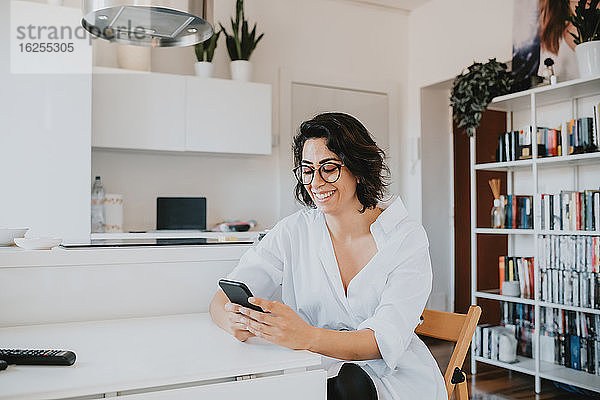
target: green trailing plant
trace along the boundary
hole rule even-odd
[[[569,32],[574,39],[575,45],[590,41],[600,40],[600,9],[598,9],[599,0],[582,0],[579,1],[575,8],[575,12],[569,15],[568,20],[577,29],[577,35],[571,32]],[[590,5],[586,8],[587,1]]]
[[[505,63],[498,62],[494,58],[485,63],[475,63],[467,68],[463,73],[457,76],[454,81],[450,99],[453,110],[453,118],[458,123],[458,127],[462,127],[466,128],[467,134],[472,137],[475,133],[475,130],[479,125],[483,112],[494,97],[505,94],[509,92],[513,81]]]
[[[195,52],[198,62],[206,61],[207,62],[212,62],[216,48],[217,48],[218,42],[219,37],[222,31],[220,30],[215,33],[207,40],[203,42],[199,43],[195,45]]]
[[[236,15],[235,20],[231,18],[232,33],[230,35],[221,23],[220,25],[222,30],[225,35],[227,48],[231,61],[240,60],[248,60],[259,42],[265,34],[263,33],[256,37],[256,22],[251,32],[249,30],[249,26],[244,14],[244,4],[243,0],[236,0]]]

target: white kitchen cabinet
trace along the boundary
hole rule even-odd
[[[185,103],[186,81],[184,76],[168,74],[133,72],[115,69],[95,68],[93,78],[92,147],[144,150],[185,151]]]
[[[257,154],[271,154],[271,86],[267,84],[252,83],[218,79],[208,79],[189,77],[187,81],[186,124],[186,149],[190,151]]]
[[[139,72],[107,68],[94,68],[93,84],[92,147],[101,148],[165,151],[178,151],[253,154],[271,154],[271,85],[218,79],[208,79],[179,75]]]

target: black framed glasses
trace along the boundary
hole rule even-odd
[[[330,183],[334,183],[340,178],[341,174],[341,169],[345,164],[330,162],[326,162],[319,167],[318,170],[320,176],[325,182]],[[298,182],[304,185],[308,185],[312,183],[315,173],[315,168],[311,166],[305,165],[300,165],[292,170]]]

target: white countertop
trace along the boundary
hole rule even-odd
[[[67,249],[57,247],[51,250],[25,250],[14,246],[10,247],[0,247],[0,268],[47,266],[103,265],[112,264],[179,262],[203,260],[207,261],[230,260],[237,260],[252,246],[248,244],[230,244],[224,243],[204,246],[153,246],[117,248],[101,248]]]
[[[65,349],[74,351],[78,357],[76,363],[71,367],[53,366],[9,366],[7,370],[0,372],[0,399],[35,399],[90,395],[196,382],[283,370],[318,366],[322,356],[305,351],[295,351],[254,338],[245,343],[241,343],[213,323],[208,314],[186,314],[161,317],[0,328],[0,342],[4,348],[24,348]]]

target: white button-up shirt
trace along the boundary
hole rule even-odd
[[[374,331],[377,344],[383,359],[354,362],[363,367],[374,381],[380,400],[403,399],[447,400],[444,382],[440,370],[428,349],[414,332],[431,290],[432,274],[426,234],[422,226],[410,218],[402,201],[399,197],[387,207],[370,227],[378,252],[349,283],[345,294],[332,242],[323,213],[316,209],[304,209],[283,219],[255,246],[245,253],[228,278],[246,283],[256,297],[271,299],[280,295],[283,303],[291,307],[311,326],[335,330],[360,330],[368,328]],[[323,357],[323,366],[328,372],[328,376],[336,376],[344,361]]]

